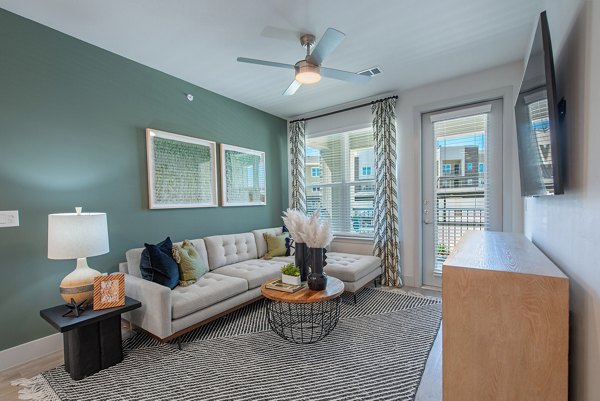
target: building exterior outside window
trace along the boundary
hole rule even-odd
[[[349,132],[345,132],[315,137],[308,136],[306,140],[306,174],[307,212],[311,213],[316,210],[320,210],[321,220],[328,220],[331,224],[333,232],[338,235],[362,236],[369,237],[373,235],[374,200],[374,186],[375,182],[373,137],[371,129]]]

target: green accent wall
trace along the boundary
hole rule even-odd
[[[117,271],[127,249],[143,246],[143,242],[158,242],[168,235],[174,240],[192,239],[217,234],[243,232],[253,229],[281,225],[281,211],[287,208],[286,120],[270,115],[0,9],[0,210],[20,210],[20,227],[0,228],[0,319],[2,323],[0,351],[56,332],[39,316],[39,310],[62,303],[58,290],[59,282],[75,267],[75,261],[47,260],[47,214],[73,211],[75,206],[83,206],[84,211],[107,212],[111,253],[87,259],[90,266],[104,272]],[[157,210],[148,209],[145,131],[147,127],[263,151],[266,155],[267,206]],[[186,93],[194,94],[194,102],[186,100]]]

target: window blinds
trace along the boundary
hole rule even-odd
[[[318,209],[321,214],[321,219],[330,221],[334,234],[340,235],[373,236],[374,187],[375,177],[374,159],[373,136],[371,129],[341,133],[309,138],[306,141],[306,201],[308,214]]]

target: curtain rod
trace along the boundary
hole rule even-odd
[[[293,120],[289,122],[290,124],[301,121],[307,121],[331,115],[348,111],[363,107],[368,106],[390,99],[398,99],[397,95],[391,96],[377,100],[362,104],[350,107],[335,111],[330,112],[315,116]]]

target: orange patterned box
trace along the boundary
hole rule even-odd
[[[117,273],[103,276],[98,276],[94,278],[94,288],[93,309],[96,310],[105,309],[125,305],[125,277],[123,273]]]

